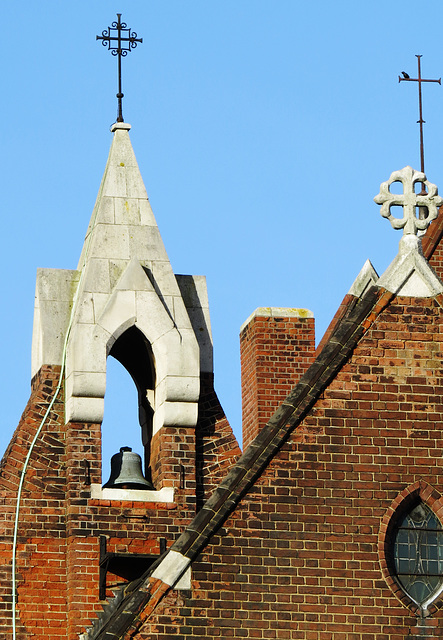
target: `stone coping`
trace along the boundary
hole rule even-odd
[[[313,312],[307,309],[301,308],[266,307],[259,307],[253,312],[241,326],[240,332],[256,317],[284,317],[307,318],[314,318]]]

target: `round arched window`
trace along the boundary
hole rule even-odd
[[[406,594],[424,610],[443,589],[443,529],[440,522],[432,510],[424,502],[414,503],[413,508],[400,518],[394,530],[393,551],[393,564],[397,581]]]

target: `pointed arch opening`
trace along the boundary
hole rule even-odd
[[[151,468],[151,444],[154,407],[155,369],[153,354],[149,343],[137,327],[131,326],[115,342],[109,352],[107,367],[107,388],[105,398],[105,414],[102,427],[102,452],[102,480],[106,483],[110,467],[110,445],[114,448],[111,455],[117,453],[120,447],[131,446],[134,451],[141,454],[143,474],[147,481],[152,483]],[[106,432],[112,429],[112,437]]]

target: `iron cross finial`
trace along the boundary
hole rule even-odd
[[[125,95],[122,93],[121,72],[121,58],[126,56],[128,52],[135,48],[137,44],[143,42],[143,38],[137,38],[137,33],[132,31],[128,28],[126,23],[121,22],[121,14],[117,13],[117,18],[107,30],[103,30],[101,36],[96,35],[96,40],[102,40],[102,45],[107,46],[113,56],[118,56],[118,92],[116,96],[118,99],[118,111],[117,122],[123,122],[122,107],[122,99]]]
[[[425,122],[422,116],[422,82],[435,82],[441,85],[441,78],[437,79],[425,79],[421,77],[421,55],[416,55],[418,62],[418,78],[411,78],[406,72],[402,71],[403,77],[398,76],[399,82],[404,81],[418,82],[419,94],[419,118],[418,122],[420,126],[420,152],[421,168],[421,172],[424,173],[424,153],[423,130],[423,125]],[[423,186],[423,192],[424,190],[424,184]]]

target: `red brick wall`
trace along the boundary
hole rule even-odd
[[[434,251],[429,263],[436,273],[440,279],[443,279],[443,248],[440,244]]]
[[[196,464],[197,486],[197,508],[201,507],[203,500],[207,499],[229,471],[230,466],[235,463],[241,454],[240,448],[222,408],[214,389],[214,376],[210,373],[201,373],[201,387],[199,405],[199,416],[196,431]]]
[[[422,239],[423,254],[431,266],[436,272],[439,278],[443,279],[443,248],[441,245],[441,239],[443,236],[443,207],[440,207],[437,219],[431,223]]]
[[[390,518],[407,494],[418,490],[434,511],[443,513],[443,365],[443,311],[437,300],[398,298],[382,312],[354,351],[351,358],[269,466],[266,472],[194,563],[192,592],[170,593],[146,624],[141,637],[159,640],[178,638],[283,638],[307,640],[363,640],[443,637],[443,612],[431,608],[432,617],[420,622],[409,600],[399,597],[394,581],[389,579],[385,550]],[[162,536],[170,546],[195,513],[199,481],[204,476],[207,487],[234,462],[239,451],[208,378],[203,379],[197,437],[189,428],[166,429],[154,442],[154,455],[162,457],[166,467],[157,466],[156,483],[167,477],[176,487],[175,502],[169,504],[92,500],[84,463],[88,459],[92,483],[100,481],[100,426],[92,424],[64,424],[62,400],[58,400],[33,453],[24,487],[18,541],[18,638],[76,638],[99,607],[98,597],[99,535],[107,535],[109,551],[158,553]],[[11,548],[16,492],[23,460],[57,383],[58,368],[43,367],[34,383],[30,401],[2,462],[0,478],[0,637],[11,639]],[[284,350],[288,343],[275,325],[276,344]],[[199,472],[195,463],[200,459],[203,471]],[[287,354],[286,371],[293,355]],[[186,472],[181,483],[181,464]]]
[[[99,424],[64,424],[63,389],[41,433],[30,460],[21,503],[17,556],[18,616],[17,621],[18,639],[75,639],[102,608],[98,598],[100,535],[107,537],[107,552],[159,554],[161,537],[169,547],[195,515],[197,495],[203,496],[213,485],[212,474],[221,473],[236,459],[240,451],[213,389],[213,376],[203,376],[198,428],[165,428],[153,437],[152,450],[153,477],[156,489],[166,486],[175,488],[174,503],[155,503],[91,499],[91,483],[101,483],[101,429]],[[44,366],[34,380],[32,393],[24,414],[2,461],[0,477],[0,639],[11,640],[12,613],[11,569],[13,525],[19,477],[29,446],[57,386],[61,368]],[[109,572],[107,585],[123,580]]]
[[[74,640],[94,616],[94,612],[101,609],[98,599],[99,573],[99,540],[101,535],[107,536],[107,551],[129,553],[160,554],[160,539],[165,538],[168,547],[195,515],[195,440],[194,429],[180,427],[163,429],[153,438],[152,454],[153,477],[156,490],[164,486],[175,487],[174,503],[157,503],[91,499],[89,487],[85,483],[85,475],[81,452],[91,460],[91,482],[99,482],[101,469],[94,462],[99,461],[100,433],[99,425],[84,424],[80,425],[68,424],[67,429],[68,445],[72,458],[67,470],[70,479],[66,520],[68,543],[68,638]],[[108,574],[107,585],[123,580]],[[113,595],[108,589],[108,597]]]
[[[65,627],[67,619],[66,608],[66,546],[65,533],[62,525],[65,509],[64,441],[65,436],[60,417],[63,413],[63,406],[59,398],[34,449],[23,489],[20,512],[16,559],[17,563],[17,600],[19,615],[17,622],[17,636],[20,640],[32,636],[51,639],[59,638],[60,627]],[[0,638],[11,638],[12,603],[12,545],[17,492],[22,468],[32,440],[44,415],[58,381],[60,371],[58,367],[43,367],[34,380],[30,399],[1,463],[0,486],[0,533],[1,543],[0,562],[2,579],[0,586]]]
[[[258,315],[253,317],[241,331],[240,340],[242,383],[243,445],[244,450],[266,423],[280,404],[290,392],[306,369],[312,362],[315,349],[315,322],[313,318],[305,317],[275,317],[267,315]]]
[[[443,637],[443,610],[431,609],[431,618],[422,621],[407,602],[401,602],[385,577],[384,528],[405,494],[423,486],[422,498],[439,514],[443,506],[443,365],[443,311],[435,300],[399,298],[380,315],[355,350],[352,357],[270,465],[266,472],[193,565],[194,589],[190,597],[168,598],[145,625],[142,636],[151,640],[165,640],[171,638],[279,638],[307,640],[393,640]]]

